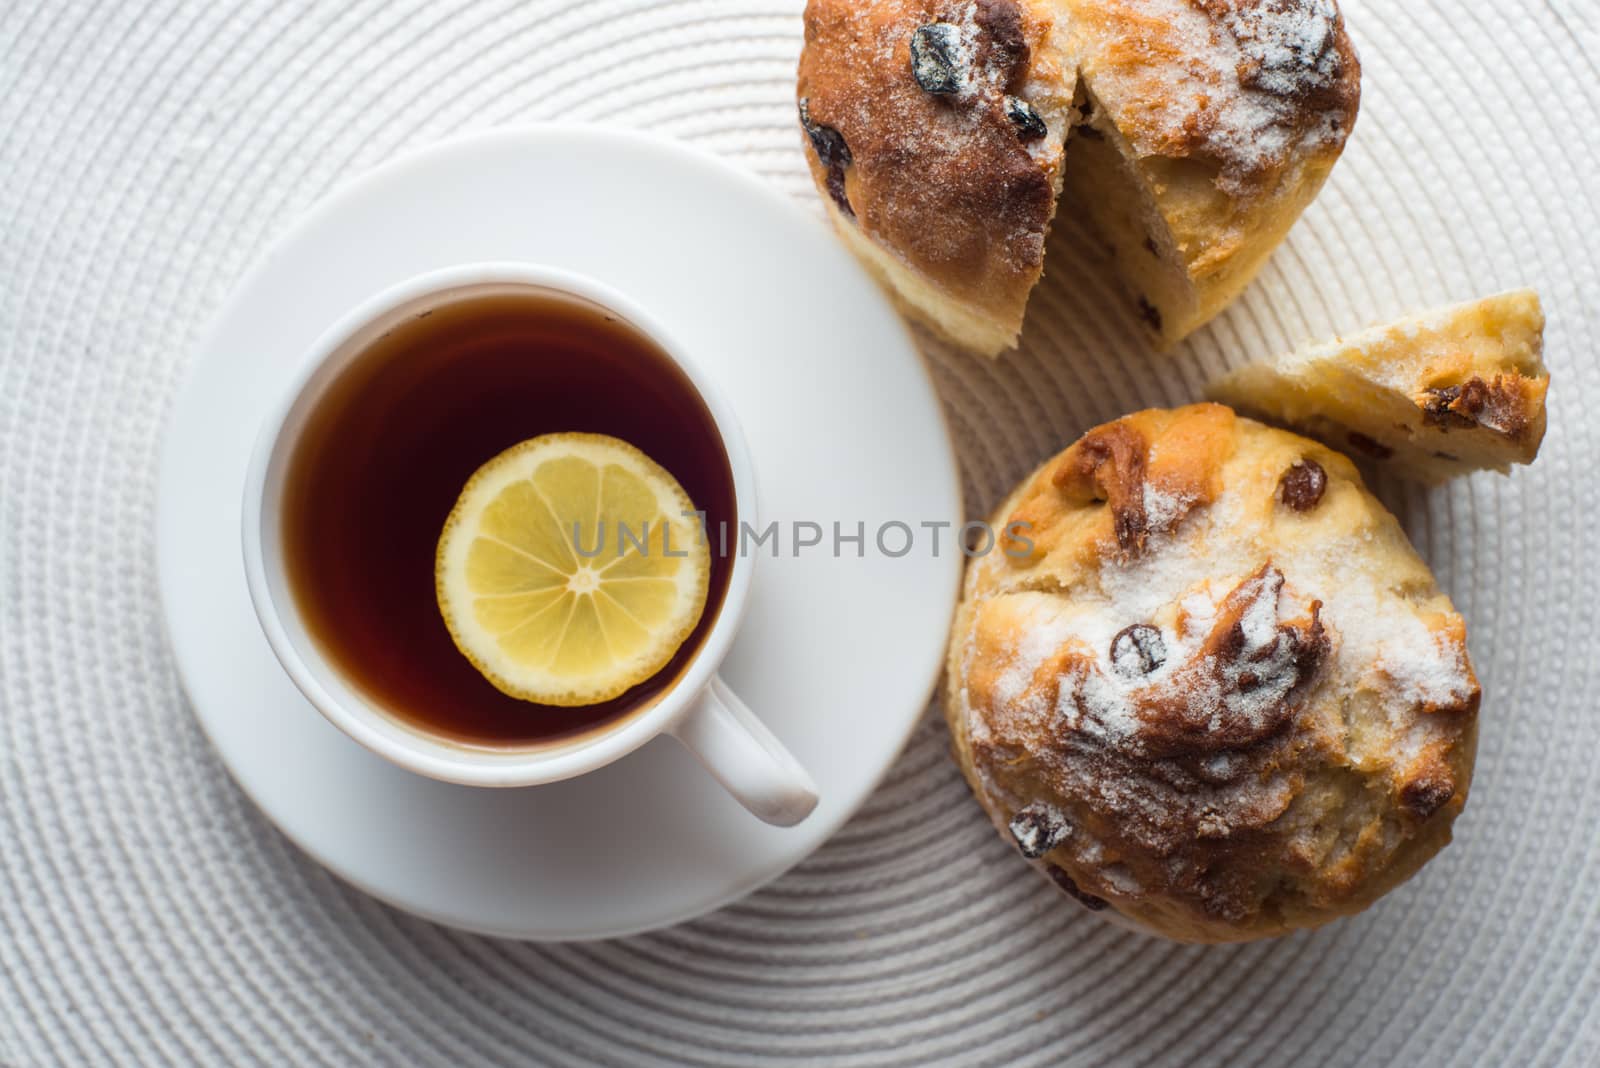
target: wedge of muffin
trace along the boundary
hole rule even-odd
[[[1293,427],[1340,450],[1390,465],[1402,474],[1431,484],[1478,470],[1507,471],[1511,465],[1532,463],[1546,430],[1545,401],[1551,379],[1542,359],[1544,317],[1537,293],[1523,289],[1427,312],[1339,339],[1309,345],[1276,359],[1246,366],[1213,383],[1211,397],[1269,421]]]

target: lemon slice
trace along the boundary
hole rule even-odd
[[[445,524],[436,555],[436,592],[442,615],[457,647],[491,683],[510,696],[550,705],[579,706],[610,700],[659,671],[689,637],[704,610],[709,580],[709,552],[689,497],[671,474],[631,444],[602,434],[560,433],[524,441],[488,461],[469,479]]]

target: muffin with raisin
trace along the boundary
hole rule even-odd
[[[979,801],[1015,849],[1083,907],[1145,931],[1188,942],[1232,942],[1278,935],[1359,911],[1410,876],[1447,843],[1471,782],[1480,691],[1467,651],[1464,623],[1390,513],[1368,492],[1348,459],[1312,441],[1244,419],[1218,404],[1141,412],[1094,429],[1024,483],[995,517],[1008,539],[970,568],[948,651],[946,709],[956,755]]]
[[[799,115],[812,172],[842,238],[908,309],[959,345],[992,355],[1017,342],[1029,294],[1042,275],[1045,239],[1058,202],[1091,222],[1110,246],[1133,307],[1160,344],[1172,345],[1213,317],[1243,289],[1319,190],[1353,129],[1359,102],[1360,65],[1334,0],[809,0],[798,80]]]

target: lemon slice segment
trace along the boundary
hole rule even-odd
[[[467,482],[445,524],[436,555],[436,594],[443,618],[458,649],[501,691],[524,700],[559,706],[581,706],[613,699],[662,669],[690,636],[704,610],[710,575],[709,551],[689,496],[670,473],[638,449],[614,436],[563,432],[523,441],[486,462]]]

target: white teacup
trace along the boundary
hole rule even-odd
[[[785,827],[800,822],[815,808],[818,793],[808,773],[716,674],[735,638],[749,594],[755,554],[735,553],[718,617],[675,683],[654,698],[654,705],[570,741],[524,748],[486,749],[461,745],[420,729],[382,707],[350,681],[318,647],[297,608],[285,568],[282,516],[286,469],[301,434],[332,382],[382,333],[417,316],[466,297],[523,287],[572,295],[610,309],[652,340],[686,373],[712,415],[731,469],[737,515],[754,523],[757,505],[753,468],[742,429],[719,391],[650,316],[615,292],[585,277],[552,268],[512,263],[482,263],[448,268],[410,279],[368,299],[323,334],[305,360],[304,369],[262,427],[246,479],[243,507],[243,551],[251,598],[266,638],[294,684],[328,720],[371,751],[408,770],[444,781],[480,786],[525,786],[564,780],[612,763],[663,732],[677,737],[739,802],[764,821]]]

